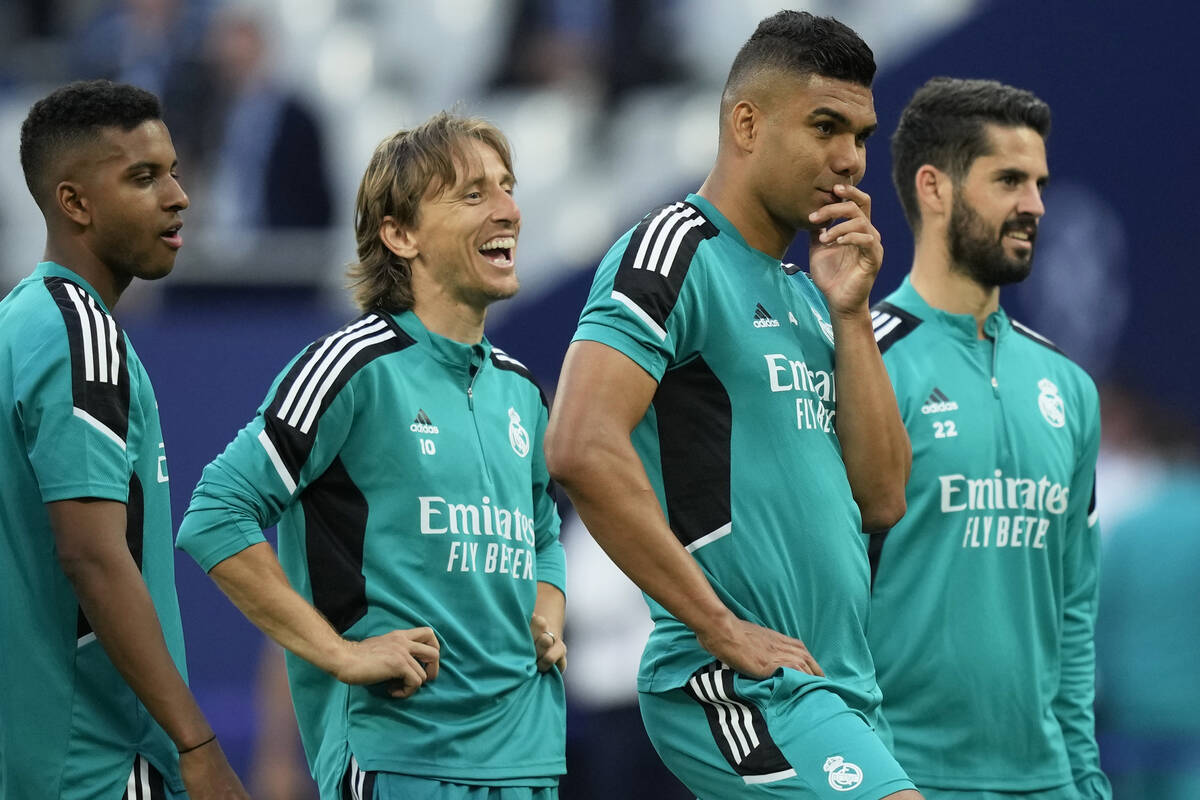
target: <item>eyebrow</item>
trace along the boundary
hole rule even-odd
[[[487,176],[482,174],[473,174],[468,176],[467,180],[462,185],[462,191],[474,189],[479,187],[487,181]],[[516,179],[512,174],[506,171],[499,179],[500,184],[508,183],[512,186],[516,186]]]
[[[821,117],[827,117],[832,119],[850,130],[854,130],[854,127],[850,119],[840,112],[828,107],[819,107],[810,112],[809,119],[811,120]],[[865,139],[874,133],[878,129],[878,124],[872,124],[862,128],[857,134]]]
[[[161,162],[144,160],[136,162],[125,169],[125,174],[132,174],[147,169],[153,172],[161,171],[162,167]],[[175,169],[179,165],[177,160],[171,163],[170,169]]]
[[[1031,176],[1028,171],[1018,168],[1010,167],[1008,168],[999,168],[995,174],[995,178],[1014,177],[1022,180]],[[1038,185],[1044,188],[1049,182],[1049,174],[1040,177],[1037,181]]]

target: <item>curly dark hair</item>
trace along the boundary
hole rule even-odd
[[[988,154],[991,145],[987,130],[989,124],[1011,127],[1029,127],[1046,140],[1050,133],[1051,115],[1049,106],[1032,92],[991,80],[934,77],[918,89],[903,111],[898,126],[891,139],[892,177],[908,222],[914,232],[919,232],[921,222],[914,181],[917,171],[927,163],[946,173],[957,183],[964,179],[975,159]]]
[[[33,105],[22,125],[20,139],[20,159],[27,187],[40,206],[52,187],[46,186],[50,166],[71,149],[95,140],[102,128],[115,127],[128,132],[147,120],[161,119],[161,105],[154,94],[136,87],[104,80],[90,80],[71,83],[56,90]]]

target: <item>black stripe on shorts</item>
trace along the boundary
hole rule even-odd
[[[163,777],[153,765],[140,754],[135,757],[125,792],[122,796],[122,800],[167,800],[167,795]]]
[[[755,704],[737,694],[734,684],[734,671],[718,662],[713,662],[695,672],[684,686],[683,690],[703,708],[717,747],[733,769],[747,783],[766,783],[796,775],[795,771],[771,737],[762,714]]]

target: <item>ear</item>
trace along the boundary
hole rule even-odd
[[[379,234],[382,242],[389,250],[398,256],[407,260],[412,260],[420,252],[412,230],[399,225],[393,217],[387,215],[381,224]]]
[[[81,226],[88,226],[91,222],[90,206],[83,192],[83,187],[75,182],[67,181],[62,181],[55,188],[52,200],[53,207],[73,222]]]
[[[948,174],[929,164],[925,164],[919,168],[914,178],[916,198],[923,215],[940,216],[948,214],[952,207],[953,201],[953,182]]]
[[[753,152],[760,134],[763,116],[762,109],[750,100],[741,100],[734,105],[730,113],[729,123],[731,127],[732,140],[739,149],[745,152]]]

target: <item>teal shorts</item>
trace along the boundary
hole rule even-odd
[[[763,680],[747,678],[715,662],[697,671],[684,687],[668,691],[638,694],[648,736],[668,768],[701,800],[727,800],[735,798],[820,798],[824,800],[875,800],[915,786],[863,715],[849,708],[841,698],[827,689],[806,687],[802,673],[786,668]]]
[[[462,784],[389,772],[365,772],[359,769],[353,758],[341,784],[341,800],[558,800],[558,786],[498,786]]]
[[[926,800],[1080,800],[1080,794],[1072,783],[1063,786],[1045,790],[1009,792],[990,790],[976,790],[944,789],[925,787],[920,789]]]

